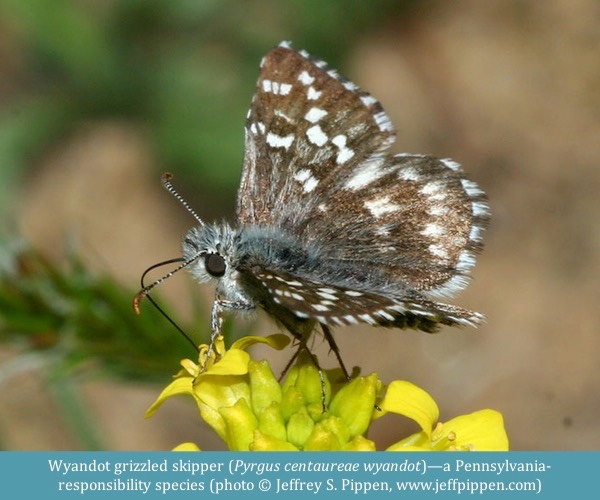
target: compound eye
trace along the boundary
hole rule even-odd
[[[226,266],[223,257],[218,254],[207,254],[205,257],[205,267],[209,274],[215,277],[220,277],[225,274]]]

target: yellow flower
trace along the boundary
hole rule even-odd
[[[262,343],[281,350],[290,342],[286,335],[274,335],[267,337],[248,336],[234,342],[230,349],[226,351],[222,337],[217,338],[211,354],[207,345],[200,346],[200,358],[204,363],[204,368],[190,360],[182,360],[183,368],[147,412],[146,417],[150,417],[167,398],[180,394],[191,395],[197,403],[202,419],[210,425],[225,442],[230,450],[277,451],[308,450],[334,450],[376,451],[375,443],[366,437],[371,422],[389,412],[401,414],[417,422],[423,430],[398,442],[387,449],[397,451],[486,450],[508,450],[508,442],[500,413],[490,410],[484,410],[455,418],[445,423],[438,423],[439,411],[434,400],[423,390],[406,381],[393,381],[378,404],[384,386],[376,374],[356,378],[333,388],[330,381],[338,371],[320,373],[308,357],[301,355],[282,384],[277,381],[267,361],[253,361],[245,350],[253,344]],[[200,450],[194,443],[184,443],[176,448],[179,452]]]
[[[504,428],[502,415],[495,410],[487,409],[456,417],[444,423],[438,422],[439,414],[438,406],[428,393],[410,382],[404,381],[395,381],[390,384],[380,405],[383,413],[389,412],[401,414],[415,421],[421,427],[422,431],[399,441],[388,448],[389,451],[508,451],[508,438]]]
[[[231,450],[247,450],[258,422],[250,408],[251,400],[250,378],[249,374],[250,356],[245,350],[253,344],[263,343],[277,349],[282,349],[290,342],[287,336],[279,334],[266,337],[250,336],[244,337],[234,342],[229,350],[225,350],[223,337],[217,338],[207,360],[208,345],[200,346],[199,359],[205,363],[203,367],[188,359],[181,361],[183,369],[175,376],[175,380],[163,390],[155,402],[145,414],[148,419],[168,398],[180,394],[191,395],[195,400],[203,420],[212,427],[215,431],[227,444]]]

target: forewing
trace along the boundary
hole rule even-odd
[[[246,126],[246,143],[243,172],[238,197],[238,217],[241,223],[273,226],[302,238],[308,244],[320,244],[320,256],[331,261],[355,261],[365,275],[370,268],[388,277],[386,285],[380,282],[367,283],[366,287],[382,293],[395,293],[394,282],[431,295],[449,295],[466,285],[466,275],[475,262],[475,253],[481,246],[481,236],[489,216],[485,195],[476,184],[466,179],[458,163],[422,155],[390,155],[387,151],[394,139],[393,127],[378,101],[305,52],[295,52],[285,43],[265,55]]]
[[[237,203],[238,219],[243,224],[264,224],[271,225],[294,224],[301,216],[302,206],[331,183],[323,180],[336,178],[340,170],[351,170],[374,154],[387,148],[394,140],[393,126],[377,101],[352,83],[342,78],[322,61],[313,58],[303,51],[295,52],[286,42],[268,53],[262,60],[259,78],[246,122],[244,163]]]

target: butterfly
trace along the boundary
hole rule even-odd
[[[199,282],[213,282],[217,287],[211,315],[212,339],[220,334],[225,312],[261,309],[303,343],[319,326],[343,366],[330,328],[358,324],[435,332],[441,325],[476,326],[484,320],[484,315],[436,300],[451,295],[465,286],[490,215],[485,193],[467,177],[457,162],[421,154],[392,154],[389,150],[396,133],[380,102],[321,61],[283,41],[262,59],[256,90],[246,119],[243,167],[237,199],[237,219],[235,225],[205,223],[176,192],[167,176],[162,181],[196,218],[197,223],[183,239],[183,264]],[[141,290],[139,297],[145,296],[155,283]]]

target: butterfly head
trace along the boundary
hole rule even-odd
[[[223,306],[241,310],[253,310],[257,302],[244,283],[243,277],[238,269],[240,261],[239,248],[239,233],[225,224],[202,225],[195,227],[188,232],[183,241],[183,256],[186,261],[195,260],[188,268],[194,277],[201,282],[216,282],[216,293],[217,299]]]
[[[234,252],[234,232],[228,224],[215,225],[196,226],[188,232],[183,240],[183,256],[185,260],[195,259],[195,263],[190,266],[190,270],[196,279],[202,282],[208,282],[214,279],[220,280],[230,278],[235,271]]]

